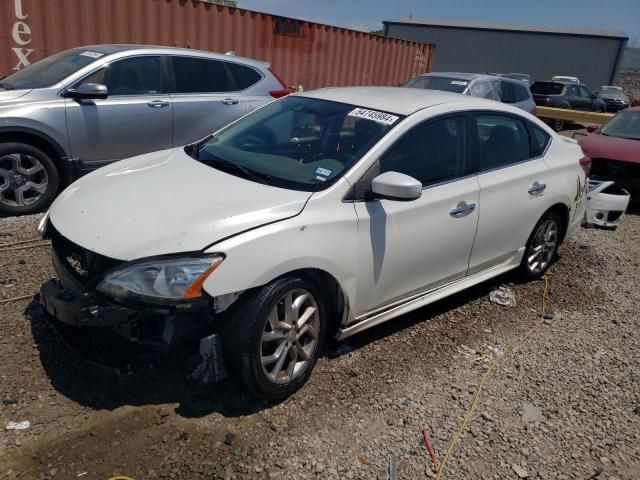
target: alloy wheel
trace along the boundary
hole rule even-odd
[[[548,219],[540,224],[535,233],[527,252],[527,266],[531,273],[536,275],[546,270],[552,260],[557,248],[558,240],[558,224],[552,219]]]
[[[303,372],[313,357],[317,348],[320,325],[320,315],[317,303],[312,294],[304,289],[295,289],[287,292],[277,301],[270,311],[262,333],[260,351],[263,372],[271,382],[281,384],[290,382]]]
[[[31,205],[38,201],[47,191],[48,181],[48,176],[44,165],[34,156],[23,153],[11,153],[0,156],[0,203],[12,207],[22,207]]]

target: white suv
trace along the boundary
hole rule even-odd
[[[52,241],[57,279],[43,285],[40,299],[53,322],[67,332],[92,336],[90,344],[102,350],[102,358],[122,357],[123,348],[139,344],[164,351],[177,344],[193,346],[192,377],[206,382],[220,378],[226,373],[258,398],[277,399],[291,394],[306,381],[328,335],[342,339],[517,267],[527,279],[542,276],[553,260],[558,245],[578,228],[585,210],[586,176],[577,142],[559,136],[531,114],[496,102],[450,93],[402,88],[360,87],[317,90],[281,99],[266,106],[197,143],[133,158],[93,172],[67,188],[57,199],[40,227]],[[118,355],[104,355],[107,348],[119,348]]]

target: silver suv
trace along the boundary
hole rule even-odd
[[[46,58],[0,80],[0,216],[35,213],[47,207],[62,188],[84,173],[114,161],[140,154],[187,144],[204,137],[265,103],[289,93],[287,87],[270,69],[267,63],[240,57],[178,48],[126,45],[101,45],[76,48]]]
[[[465,94],[475,97],[491,99],[512,105],[534,114],[536,106],[529,88],[528,84],[519,79],[510,78],[503,75],[466,73],[452,73],[438,72],[416,76],[403,86],[407,87],[446,91]]]

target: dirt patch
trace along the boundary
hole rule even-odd
[[[178,368],[150,369],[132,376],[116,377],[83,363],[62,345],[42,316],[36,297],[0,306],[0,479],[107,479],[117,474],[143,479],[386,478],[390,454],[397,456],[398,478],[415,479],[433,475],[419,428],[426,425],[436,452],[441,460],[491,361],[537,322],[544,282],[518,283],[506,275],[348,340],[338,354],[320,359],[309,383],[293,397],[275,406],[247,400],[228,380],[209,390],[192,390],[186,386]],[[450,458],[443,478],[459,479],[518,478],[516,469],[532,478],[585,479],[602,469],[601,479],[637,479],[640,466],[640,358],[638,352],[640,285],[640,217],[628,214],[617,231],[585,230],[565,245],[550,274],[549,312],[553,315],[527,343],[504,360],[489,379],[472,420]],[[53,273],[47,248],[0,253],[0,299],[32,293]],[[0,219],[0,244],[33,238],[38,218]],[[515,290],[516,308],[504,307],[488,302],[489,291],[499,284]],[[3,431],[9,420],[29,420],[33,426],[27,431]],[[543,417],[529,422],[532,412]]]

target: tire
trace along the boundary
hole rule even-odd
[[[559,216],[553,212],[546,212],[537,223],[528,239],[520,267],[520,274],[526,280],[534,280],[543,276],[556,258],[562,228],[562,224]],[[540,251],[543,253],[538,253],[536,258],[533,256]],[[541,246],[541,240],[545,245]],[[551,231],[546,229],[551,227]],[[549,237],[547,241],[547,234]]]
[[[566,120],[555,119],[551,121],[551,127],[555,130],[553,131],[559,132],[563,130],[566,124]],[[557,107],[560,108],[565,109],[570,108],[566,105],[561,105],[563,106]]]
[[[39,212],[47,208],[53,200],[58,190],[60,179],[58,170],[50,157],[40,149],[27,144],[14,142],[0,144],[0,216],[25,215]]]
[[[222,332],[222,346],[225,363],[232,380],[252,396],[269,401],[279,401],[291,395],[304,385],[310,375],[324,344],[327,321],[327,310],[319,288],[313,282],[297,276],[279,278],[245,300],[233,314],[228,325]],[[291,318],[300,319],[308,314],[307,322],[291,329]],[[293,305],[290,316],[285,315],[287,296]],[[295,303],[303,299],[296,312]]]
[[[595,112],[598,113],[606,113],[606,108],[604,107],[596,107]]]

